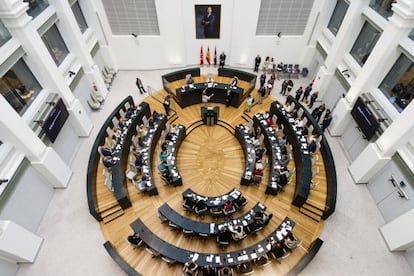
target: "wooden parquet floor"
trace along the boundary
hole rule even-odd
[[[228,192],[234,187],[238,188],[248,200],[248,204],[235,215],[241,215],[252,207],[259,201],[267,207],[267,212],[273,213],[273,220],[256,236],[250,235],[239,244],[233,244],[226,250],[233,251],[254,244],[262,239],[275,229],[286,216],[294,220],[296,225],[293,231],[296,236],[303,241],[302,246],[298,248],[286,259],[280,263],[273,261],[271,265],[261,268],[255,268],[254,275],[283,275],[290,271],[302,258],[306,253],[310,245],[320,234],[323,227],[323,221],[317,222],[299,212],[298,208],[291,205],[295,186],[295,179],[286,187],[285,191],[275,196],[264,194],[269,173],[266,168],[263,181],[260,185],[246,186],[240,186],[240,178],[244,169],[245,160],[242,149],[234,135],[227,129],[218,125],[210,127],[204,125],[193,129],[183,142],[177,154],[178,167],[183,179],[183,186],[175,187],[165,185],[161,180],[158,175],[154,175],[159,194],[158,196],[150,196],[139,193],[131,183],[128,184],[128,190],[133,206],[125,211],[125,214],[106,224],[101,223],[101,229],[106,240],[110,241],[125,260],[140,273],[144,275],[180,275],[181,265],[169,266],[159,258],[152,258],[143,248],[133,249],[126,243],[126,237],[133,232],[129,224],[139,218],[155,233],[166,241],[179,247],[202,252],[222,252],[216,245],[215,240],[202,241],[198,238],[188,239],[181,233],[172,232],[167,224],[162,224],[157,215],[157,210],[165,201],[178,212],[195,220],[212,221],[213,219],[207,216],[202,219],[185,213],[182,206],[182,192],[189,188],[200,194],[208,196],[217,196]],[[199,104],[182,109],[174,102],[172,107],[176,112],[174,124],[182,124],[188,126],[201,119]],[[219,118],[233,126],[239,123],[247,123],[243,116],[244,103],[238,109],[218,104],[220,108]],[[322,183],[311,193],[314,200],[318,200],[319,195],[326,192],[325,178],[322,157],[320,155],[316,165],[320,166],[321,174],[317,177]],[[160,91],[144,100],[150,104],[151,110],[164,111],[160,100],[166,95],[166,91]],[[267,97],[261,105],[255,105],[248,116],[268,110],[273,99]],[[113,200],[107,193],[101,191],[98,200],[104,200],[98,206],[104,206]],[[100,172],[98,174],[97,190],[105,190]],[[158,162],[159,146],[157,146],[153,161],[154,173]],[[295,160],[291,160],[287,167],[293,169]]]

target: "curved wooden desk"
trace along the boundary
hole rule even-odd
[[[255,148],[249,135],[244,125],[237,125],[235,128],[235,136],[238,140],[241,145],[244,152],[246,163],[245,170],[241,178],[240,184],[243,185],[248,185],[251,183],[253,172],[255,168],[255,163],[256,159]]]

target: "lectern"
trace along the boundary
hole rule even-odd
[[[201,106],[201,114],[204,125],[205,124],[209,126],[213,126],[213,125],[217,124],[219,111],[219,107],[217,106],[211,108],[203,106],[202,108]]]

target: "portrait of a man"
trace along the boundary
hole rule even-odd
[[[195,5],[195,13],[196,39],[216,39],[220,38],[220,25],[221,9],[221,5]]]

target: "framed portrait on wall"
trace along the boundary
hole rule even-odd
[[[220,31],[221,9],[221,5],[195,5],[195,19],[196,39],[220,39]]]

